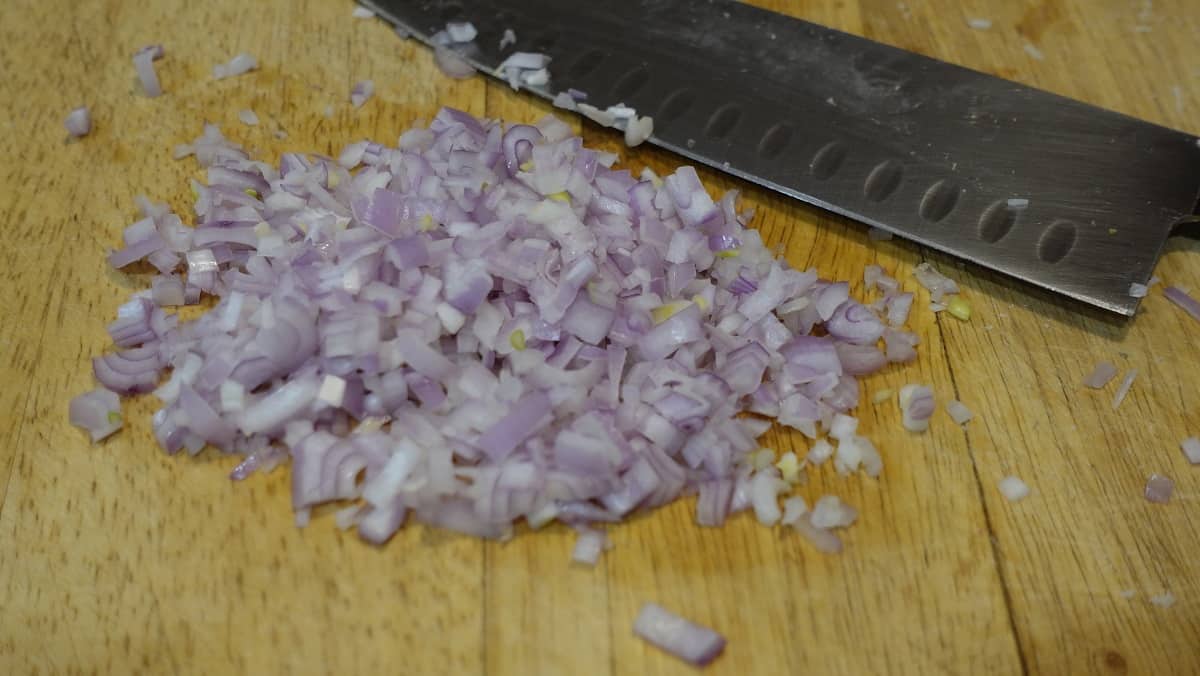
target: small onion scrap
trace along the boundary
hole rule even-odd
[[[1172,286],[1164,288],[1164,295],[1173,303],[1182,309],[1194,319],[1200,322],[1200,301],[1198,301],[1182,289]]]
[[[257,68],[258,67],[257,60],[251,55],[247,53],[240,53],[234,57],[227,63],[215,65],[213,69],[214,78],[218,80],[239,76]]]
[[[665,609],[657,604],[647,603],[641,609],[634,623],[633,630],[635,635],[693,665],[700,666],[708,664],[723,652],[726,642],[725,638],[711,629],[694,623]]]
[[[1190,437],[1181,441],[1181,448],[1185,456],[1190,463],[1194,465],[1200,465],[1200,438],[1196,437]]]
[[[75,138],[80,138],[90,133],[92,125],[91,115],[89,109],[85,106],[81,106],[70,111],[65,120],[64,125],[71,136]]]
[[[1164,504],[1168,503],[1173,492],[1174,488],[1174,481],[1168,477],[1158,474],[1152,474],[1147,481],[1144,491],[1144,497],[1148,502],[1158,504]]]
[[[1007,476],[1000,480],[998,487],[1003,496],[1010,502],[1016,502],[1024,499],[1030,494],[1031,490],[1027,484],[1017,476]]]
[[[306,524],[319,505],[337,506],[336,524],[380,545],[408,522],[489,538],[506,538],[522,518],[534,529],[557,519],[582,533],[697,493],[696,522],[711,527],[746,509],[767,525],[785,521],[822,551],[842,550],[833,529],[851,524],[857,513],[832,497],[809,511],[788,496],[804,468],[797,455],[760,450],[757,440],[775,420],[815,439],[807,460],[815,464],[835,456],[839,471],[880,475],[882,459],[850,414],[860,401],[859,376],[887,367],[879,339],[915,345],[849,294],[849,286],[776,259],[736,205],[736,192],[714,201],[691,167],[639,179],[612,166],[617,157],[585,148],[566,124],[549,115],[535,124],[504,124],[445,107],[427,128],[405,130],[394,148],[365,140],[347,146],[336,158],[284,152],[277,167],[253,159],[212,125],[184,151],[204,167],[207,183],[195,182],[194,228],[164,206],[140,199],[141,217],[125,230],[123,246],[108,257],[116,268],[146,260],[159,271],[146,290],[135,292],[108,327],[115,349],[92,360],[95,377],[105,389],[73,405],[72,420],[96,434],[111,434],[97,411],[112,411],[112,396],[153,392],[163,405],[152,417],[154,435],[167,453],[215,448],[243,458],[231,476],[239,481],[291,458],[292,504],[297,524]],[[928,387],[909,386],[901,396],[907,426],[927,425],[934,403]],[[210,310],[186,324],[167,308],[198,303],[206,294],[217,299]],[[591,559],[599,536],[580,535],[579,558]]]
[[[1107,385],[1118,373],[1117,367],[1106,361],[1102,361],[1097,364],[1092,372],[1083,382],[1084,385],[1093,389],[1101,389]]]
[[[71,423],[88,431],[93,444],[107,437],[121,428],[123,423],[120,406],[120,400],[118,394],[106,389],[98,388],[89,392],[79,395],[72,399],[69,405],[69,419]]]

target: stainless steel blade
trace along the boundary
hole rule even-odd
[[[552,57],[550,84],[527,89],[546,99],[571,87],[588,93],[588,102],[601,108],[621,102],[654,117],[654,144],[712,167],[1023,280],[1118,313],[1133,315],[1139,300],[1129,296],[1130,283],[1147,281],[1174,225],[1200,208],[1200,141],[1190,135],[824,27],[728,0],[613,0],[599,4],[547,0],[371,0],[365,4],[425,42],[451,20],[471,20],[480,34],[459,53],[489,74],[514,50],[542,52]],[[499,49],[504,29],[515,31],[517,45]]]

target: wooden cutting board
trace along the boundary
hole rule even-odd
[[[97,447],[66,422],[68,398],[93,386],[87,358],[105,348],[104,325],[139,280],[109,271],[102,256],[135,217],[134,196],[142,192],[185,213],[195,163],[171,160],[172,145],[192,139],[207,120],[272,160],[285,148],[330,153],[363,136],[393,142],[400,131],[445,105],[513,120],[532,121],[548,110],[480,78],[456,83],[437,74],[428,52],[396,38],[382,22],[352,19],[349,1],[87,2],[8,0],[0,17],[0,226],[0,352],[0,673],[103,673],[684,674],[692,670],[630,636],[639,605],[651,599],[727,634],[728,650],[708,671],[715,674],[1200,674],[1200,469],[1186,464],[1178,442],[1200,432],[1200,326],[1154,291],[1134,322],[1117,321],[902,242],[872,243],[860,226],[705,172],[712,190],[739,187],[759,212],[753,223],[797,265],[860,284],[863,265],[877,262],[915,290],[911,267],[926,259],[960,282],[976,313],[968,323],[932,314],[922,291],[912,323],[922,340],[920,362],[867,379],[862,429],[881,447],[887,466],[880,481],[817,471],[802,495],[838,494],[862,511],[841,556],[820,555],[791,531],[765,529],[745,515],[716,530],[695,527],[689,502],[611,529],[616,547],[592,570],[568,565],[572,534],[560,527],[494,544],[414,526],[383,548],[371,548],[322,517],[302,531],[291,523],[286,468],[236,485],[225,478],[235,460],[209,451],[195,458],[165,456],[152,443],[148,397],[126,406],[128,428]],[[777,0],[773,8],[1186,130],[1200,133],[1200,7],[1192,0],[964,0]],[[873,393],[910,382],[930,383],[941,400],[961,399],[978,417],[960,429],[940,410],[928,434],[905,434],[894,403],[869,404]],[[1113,390],[1087,391],[1079,382],[1100,359],[1140,372],[1127,401],[1114,412]],[[1200,245],[1176,241],[1158,268],[1164,281],[1200,291]],[[137,94],[130,54],[151,41],[168,50],[158,67],[166,94],[154,100]],[[650,148],[627,152],[612,134],[588,125],[587,142],[623,153],[628,167],[667,170],[676,160]],[[258,56],[261,68],[243,77],[214,83],[210,68],[243,50]],[[96,130],[81,142],[66,143],[61,120],[80,103],[92,106]],[[1170,505],[1149,505],[1140,497],[1147,475],[1169,474],[1178,486]],[[1032,497],[1010,505],[995,487],[1010,472],[1032,485]],[[346,102],[353,82],[372,77],[379,93],[359,111]],[[770,433],[763,442],[778,449],[806,448],[798,436]],[[257,111],[261,125],[247,128],[235,116],[244,107]],[[1149,602],[1166,591],[1178,599],[1169,609]],[[969,18],[991,19],[990,30],[971,29]]]

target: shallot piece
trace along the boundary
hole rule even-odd
[[[373,80],[368,79],[356,83],[353,87],[350,94],[350,100],[354,108],[360,108],[374,95],[375,87]]]
[[[1200,438],[1194,437],[1190,437],[1181,441],[1181,448],[1187,459],[1192,465],[1200,465]]]
[[[1169,608],[1175,604],[1177,599],[1171,592],[1165,592],[1164,593],[1150,597],[1150,603],[1161,608]]]
[[[245,53],[241,53],[233,57],[229,62],[222,64],[217,64],[213,69],[214,78],[218,80],[224,79],[241,75],[257,68],[258,67],[257,60],[252,55]]]
[[[636,635],[665,651],[691,664],[698,666],[706,665],[719,656],[724,649],[726,642],[725,638],[711,629],[694,623],[653,603],[643,605],[632,629]]]
[[[499,43],[499,49],[504,50],[507,46],[515,44],[517,40],[515,32],[510,28],[506,28]]]
[[[598,561],[602,552],[610,547],[607,535],[603,531],[584,529],[579,532],[572,553],[572,561],[590,566],[594,566]]]
[[[761,450],[758,440],[776,420],[814,439],[836,421],[839,446],[816,440],[808,459],[836,457],[839,471],[880,475],[883,459],[854,423],[861,376],[887,366],[876,344],[887,328],[877,314],[850,295],[849,286],[775,258],[731,193],[714,200],[691,167],[640,179],[613,166],[616,156],[586,148],[565,122],[549,116],[533,124],[505,124],[446,108],[428,126],[402,132],[396,148],[365,140],[352,143],[334,157],[284,152],[277,166],[255,160],[211,125],[187,149],[204,171],[189,221],[146,199],[109,260],[117,268],[145,261],[159,270],[147,289],[134,292],[108,327],[114,348],[91,363],[102,386],[123,395],[153,392],[162,403],[151,422],[164,451],[198,453],[208,445],[246,457],[232,476],[240,480],[289,456],[295,522],[305,524],[328,502],[343,506],[336,523],[379,545],[409,522],[495,539],[506,538],[523,519],[532,529],[556,520],[578,530],[617,522],[697,493],[696,522],[714,527],[742,509],[771,525],[784,519],[822,551],[840,551],[841,541],[827,529],[850,518],[826,501],[814,522],[779,500],[802,478],[798,455]],[[933,393],[905,393],[911,418],[929,419]],[[196,319],[182,323],[173,307],[200,304],[206,295],[214,302]]]
[[[238,112],[238,117],[241,122],[249,126],[255,126],[259,124],[259,119],[256,113],[250,109],[244,109]]]
[[[356,6],[352,12],[352,17],[359,19],[370,19],[375,17],[375,12],[363,6]]]
[[[1158,474],[1152,474],[1147,481],[1144,491],[1144,497],[1149,502],[1157,504],[1165,504],[1169,501],[1174,489],[1174,482],[1168,477]]]
[[[153,98],[162,95],[162,89],[153,62],[163,55],[162,46],[152,45],[138,49],[133,56],[134,65],[140,83],[146,96]]]
[[[903,386],[899,393],[899,404],[902,414],[902,423],[906,430],[913,432],[923,432],[927,430],[930,418],[935,408],[933,391],[928,387],[920,385],[911,384]]]
[[[1112,408],[1117,409],[1126,397],[1131,387],[1134,380],[1138,374],[1138,369],[1130,369],[1127,373],[1119,387],[1113,399]]]
[[[64,125],[71,136],[77,138],[87,135],[91,131],[92,123],[90,112],[86,106],[82,106],[74,109],[68,114],[65,120]]]
[[[120,429],[123,423],[119,395],[101,387],[71,399],[69,406],[69,419],[71,423],[88,431],[93,443],[103,439]]]
[[[632,118],[627,121],[624,136],[625,142],[628,147],[636,147],[651,137],[653,133],[653,119],[648,116],[637,118]]]
[[[1200,302],[1178,287],[1170,286],[1165,288],[1163,293],[1170,301],[1178,306],[1196,320],[1200,322]]]
[[[956,400],[950,400],[945,407],[948,413],[956,424],[962,425],[969,421],[973,418],[973,412],[961,402]]]
[[[1010,502],[1016,502],[1025,498],[1030,494],[1031,490],[1027,484],[1017,476],[1007,476],[1000,480],[998,487],[1003,496]]]
[[[434,52],[435,63],[442,73],[454,79],[466,79],[475,74],[476,70],[465,58],[452,49],[444,46],[436,46]]]
[[[1118,373],[1118,369],[1112,364],[1106,361],[1102,361],[1097,364],[1092,372],[1083,382],[1084,385],[1093,389],[1100,389],[1106,386]]]

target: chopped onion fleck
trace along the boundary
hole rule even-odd
[[[207,185],[195,181],[194,228],[164,207],[142,200],[143,218],[126,228],[123,247],[109,257],[115,267],[145,259],[160,270],[149,290],[136,292],[109,327],[116,350],[92,360],[97,381],[118,394],[154,392],[164,403],[151,422],[164,450],[198,452],[208,444],[246,457],[232,476],[239,481],[290,456],[295,521],[306,524],[320,504],[347,503],[336,521],[379,545],[410,521],[487,538],[505,538],[522,518],[534,528],[556,519],[581,530],[699,493],[696,520],[710,526],[750,507],[764,524],[784,519],[823,551],[841,551],[841,541],[823,526],[853,520],[826,501],[815,525],[778,499],[803,479],[801,458],[758,448],[771,422],[741,415],[752,411],[817,438],[817,430],[836,427],[838,468],[878,476],[883,464],[872,442],[858,435],[852,412],[861,398],[856,374],[881,364],[877,340],[915,345],[850,296],[849,287],[777,260],[736,208],[735,194],[713,201],[693,168],[641,179],[612,167],[615,156],[585,148],[564,123],[549,116],[534,125],[508,125],[444,108],[427,128],[405,131],[396,149],[366,140],[351,144],[335,158],[284,152],[278,167],[254,160],[211,125],[187,149],[206,171]],[[167,307],[198,303],[203,293],[216,297],[213,309],[184,324]],[[905,407],[927,422],[933,402],[908,392]],[[806,457],[815,464],[835,455],[832,443],[820,438]]]
[[[123,423],[119,395],[102,387],[77,396],[71,400],[69,407],[69,419],[71,423],[88,431],[93,443],[103,439],[120,429]]]
[[[634,633],[641,638],[691,664],[698,666],[706,665],[719,656],[724,649],[726,641],[724,637],[709,628],[696,624],[653,603],[646,603],[641,609],[633,627]]]
[[[969,27],[978,30],[989,30],[992,26],[992,21],[985,18],[969,18],[967,21]]]
[[[1200,322],[1200,302],[1189,295],[1183,290],[1177,287],[1169,286],[1164,289],[1164,295],[1173,303],[1180,307],[1193,318]]]
[[[961,402],[956,400],[949,400],[945,407],[947,411],[956,424],[964,424],[972,419],[973,415],[972,411]]]
[[[1166,592],[1162,594],[1153,596],[1149,600],[1154,605],[1163,608],[1168,608],[1172,606],[1176,603],[1176,598],[1171,592]]]
[[[150,46],[139,49],[133,56],[133,62],[141,85],[146,96],[153,98],[162,95],[162,90],[153,62],[162,55],[161,47]]]
[[[240,53],[224,64],[217,64],[213,70],[214,78],[218,80],[224,79],[241,75],[257,68],[258,66],[256,59],[251,55],[246,53]]]
[[[375,87],[372,80],[363,80],[355,84],[351,91],[350,100],[354,108],[359,108],[365,104],[373,95],[375,91]]]
[[[474,25],[469,22],[461,22],[451,21],[446,24],[446,32],[454,43],[468,43],[473,41],[476,37],[478,33]]]
[[[1131,387],[1134,380],[1138,374],[1138,369],[1130,369],[1126,374],[1119,387],[1113,399],[1112,408],[1117,409],[1126,397]]]
[[[1028,208],[1030,204],[1029,200],[1025,198],[1011,198],[1007,200],[1007,206],[1012,209],[1019,210]]]
[[[841,501],[837,496],[825,495],[817,500],[810,515],[811,525],[819,529],[826,529],[843,528],[852,525],[859,515],[857,510]]]
[[[84,136],[90,133],[92,124],[90,112],[86,106],[82,106],[74,109],[68,115],[64,123],[65,126],[71,136],[77,138]]]
[[[1015,476],[1007,476],[1000,480],[999,485],[999,490],[1006,499],[1011,502],[1016,502],[1025,498],[1030,494],[1031,490],[1027,484],[1019,478]]]
[[[1144,491],[1144,497],[1149,502],[1159,504],[1165,504],[1169,501],[1174,489],[1174,482],[1168,477],[1157,474],[1152,474],[1147,481]]]
[[[602,531],[587,529],[582,529],[578,534],[572,554],[572,561],[590,566],[594,566],[597,563],[602,552],[611,547],[607,535]]]
[[[435,47],[434,56],[435,63],[442,73],[454,79],[467,79],[476,73],[475,68],[462,56],[452,49],[440,45]]]
[[[905,429],[914,432],[923,432],[927,430],[930,418],[934,410],[934,396],[932,390],[926,386],[912,384],[902,387],[899,393],[899,403],[902,414],[902,423]]]
[[[361,19],[370,19],[375,17],[375,12],[363,6],[358,6],[353,9],[352,15],[354,18]]]
[[[1083,382],[1084,385],[1093,389],[1100,389],[1107,385],[1118,373],[1118,369],[1112,364],[1106,361],[1102,361],[1097,364],[1092,372]]]
[[[504,50],[507,46],[515,44],[517,40],[515,33],[511,28],[505,28],[499,44],[499,49]]]
[[[625,131],[625,142],[628,147],[636,147],[651,137],[653,132],[653,119],[648,116],[637,118],[633,118],[627,121]]]
[[[1186,457],[1191,464],[1196,465],[1200,465],[1200,438],[1196,437],[1190,437],[1181,441],[1181,447]]]
[[[257,115],[253,110],[247,109],[243,109],[238,112],[238,118],[243,123],[250,126],[255,126],[259,124],[259,119]]]

